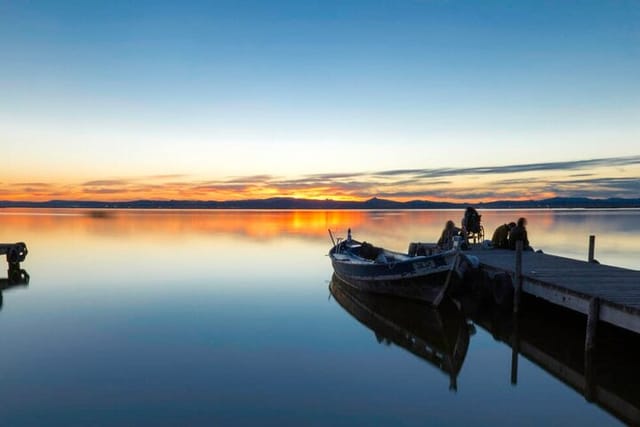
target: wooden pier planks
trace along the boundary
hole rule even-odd
[[[640,334],[640,271],[586,262],[542,253],[524,252],[522,259],[523,292],[545,299],[553,303],[587,314],[591,300],[598,298],[600,302],[600,319]],[[514,275],[516,264],[516,256],[514,251],[494,249],[488,250],[474,249],[465,253],[478,257],[483,269],[490,271],[499,271]]]

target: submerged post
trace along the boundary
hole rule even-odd
[[[594,259],[595,245],[595,235],[590,235],[589,238],[588,260],[589,263],[593,263],[595,258]]]
[[[523,241],[519,239],[516,243],[515,275],[513,283],[514,287],[514,291],[513,312],[518,314],[519,310],[522,284],[522,263]]]
[[[513,328],[511,340],[512,351],[511,368],[511,385],[516,386],[518,379],[518,367],[519,343],[519,322],[517,313],[513,313]]]

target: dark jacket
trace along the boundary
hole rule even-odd
[[[510,230],[509,237],[509,249],[515,249],[516,241],[520,240],[523,241],[523,249],[529,248],[529,244],[526,227],[522,226],[517,226]]]
[[[508,239],[509,235],[509,226],[506,224],[500,225],[502,226],[497,227],[493,234],[492,239],[492,244],[494,248],[498,248],[505,249],[509,248],[509,243]]]
[[[451,228],[445,228],[442,232],[440,239],[437,241],[437,245],[441,248],[448,249],[452,248],[453,244],[453,237],[459,235],[460,229],[456,227]]]

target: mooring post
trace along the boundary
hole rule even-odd
[[[519,310],[522,284],[522,263],[523,241],[519,240],[516,243],[515,275],[513,283],[514,287],[514,291],[513,312],[518,314]]]
[[[593,263],[595,258],[594,259],[595,245],[595,235],[590,235],[589,238],[588,260],[589,263]]]
[[[599,317],[600,299],[595,297],[590,300],[586,331],[585,344],[585,351],[584,356],[585,366],[584,370],[585,374],[585,388],[584,392],[585,398],[589,401],[593,400],[594,383],[593,378],[593,355],[596,345],[596,334]]]

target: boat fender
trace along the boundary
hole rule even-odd
[[[494,303],[499,307],[505,309],[509,309],[513,306],[514,287],[510,276],[504,272],[494,275],[492,287]]]
[[[480,276],[470,281],[470,289],[472,294],[477,301],[482,301],[484,298],[484,292],[487,286],[487,282],[486,277],[488,274],[487,272],[483,271]]]
[[[492,291],[493,279],[491,274],[486,271],[481,271],[481,274],[475,280],[471,281],[472,285],[472,291],[474,296],[481,305],[492,301]]]

